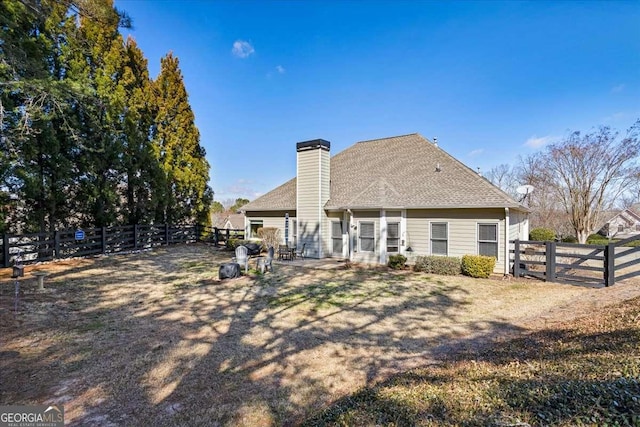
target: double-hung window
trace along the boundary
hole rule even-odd
[[[387,223],[387,253],[399,253],[399,244],[400,240],[399,231],[399,226],[400,224],[396,222]]]
[[[433,222],[431,225],[431,255],[439,255],[448,256],[448,228],[447,223],[443,223]]]
[[[498,224],[478,224],[478,255],[492,256],[498,259]]]
[[[359,241],[360,251],[365,252],[375,252],[375,222],[359,222]]]

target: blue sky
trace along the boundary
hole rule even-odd
[[[210,184],[218,201],[245,197],[251,200],[295,176],[295,142],[318,138],[329,140],[334,155],[358,141],[417,132],[430,139],[438,137],[439,146],[472,168],[486,171],[502,163],[512,163],[575,130],[589,131],[602,124],[626,131],[640,116],[640,2],[554,2],[478,1],[456,2],[417,1],[175,1],[115,0],[115,6],[132,16],[134,28],[122,32],[133,35],[149,61],[151,76],[158,76],[160,58],[170,51],[178,57],[211,169]]]

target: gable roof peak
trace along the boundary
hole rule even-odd
[[[407,134],[378,138],[368,140],[358,141],[357,144],[367,143],[372,142],[387,141],[397,139],[402,139],[413,136],[421,138],[427,141],[428,142],[432,142],[418,133],[410,133],[408,134]]]

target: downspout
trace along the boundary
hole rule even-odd
[[[509,270],[510,262],[510,246],[509,242],[510,232],[510,220],[509,209],[507,206],[505,209],[505,245],[504,258],[505,256],[504,265],[504,275],[506,276],[510,274],[510,268]]]
[[[349,217],[349,260],[352,261],[354,260],[354,255],[355,249],[354,240],[357,232],[355,231],[354,230],[354,222],[353,213],[351,209],[347,209],[347,210]]]

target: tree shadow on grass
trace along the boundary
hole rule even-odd
[[[423,365],[440,354],[440,347],[460,339],[461,334],[489,335],[513,326],[503,322],[463,321],[468,292],[459,285],[423,281],[419,290],[405,284],[407,274],[376,271],[340,271],[315,273],[302,269],[279,269],[274,273],[223,282],[215,281],[216,263],[224,260],[202,250],[201,256],[212,262],[210,273],[197,260],[197,248],[176,248],[169,259],[155,254],[141,254],[101,264],[97,275],[87,266],[88,277],[68,279],[63,272],[52,281],[52,293],[29,302],[31,313],[23,315],[22,323],[2,322],[2,336],[22,343],[15,346],[21,357],[0,358],[2,372],[11,372],[2,386],[1,403],[59,403],[68,405],[71,425],[293,425],[361,386],[374,384],[398,371]],[[466,330],[458,330],[462,321]]]
[[[455,351],[448,352],[443,363],[406,372],[338,400],[303,423],[310,426],[341,425],[471,425],[638,425],[640,421],[640,327],[640,297],[571,324],[522,334],[516,337],[505,337],[460,343]]]

